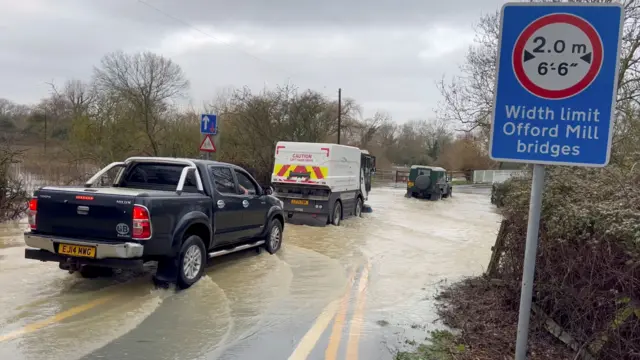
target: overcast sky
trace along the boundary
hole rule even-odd
[[[301,88],[312,88],[337,99],[337,88],[342,87],[344,97],[352,97],[363,106],[366,116],[380,110],[388,111],[396,121],[432,117],[440,97],[435,84],[443,75],[455,75],[474,36],[473,26],[482,14],[497,11],[503,0],[315,0],[139,0],[0,0],[0,97],[23,103],[35,103],[50,90],[46,82],[64,83],[69,78],[89,79],[93,68],[104,54],[116,50],[132,51],[149,50],[170,57],[182,67],[191,83],[190,96],[195,106],[211,100],[222,88],[247,85],[256,90],[289,82]]]

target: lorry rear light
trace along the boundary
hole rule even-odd
[[[145,206],[139,205],[134,205],[133,209],[132,218],[132,224],[133,230],[132,235],[132,239],[142,240],[146,240],[151,238],[151,224],[149,210]]]
[[[37,205],[37,198],[33,198],[29,200],[28,218],[28,222],[30,226],[31,229],[36,229],[36,225]]]

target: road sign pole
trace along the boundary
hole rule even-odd
[[[211,160],[217,161],[219,160],[218,154],[220,150],[220,135],[219,131],[216,131],[216,134],[212,135],[212,141],[215,143],[216,149],[215,153],[209,154]],[[220,118],[216,118],[216,125],[219,129],[220,123]]]
[[[533,168],[533,174],[528,221],[523,270],[521,294],[516,346],[515,360],[526,360],[527,346],[533,290],[537,249],[538,245],[539,224],[540,222],[545,172],[545,165],[536,164]]]

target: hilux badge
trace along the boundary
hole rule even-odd
[[[120,223],[116,226],[116,230],[119,235],[127,235],[129,232],[129,227],[127,224],[123,223]]]

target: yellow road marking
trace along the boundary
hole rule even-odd
[[[366,296],[366,289],[369,274],[370,264],[367,264],[360,278],[356,300],[356,307],[351,322],[347,346],[346,360],[358,360],[358,351],[360,336],[364,315]]]
[[[328,305],[316,319],[313,325],[303,337],[293,352],[287,360],[306,360],[313,349],[335,315],[338,309],[339,301],[335,300]],[[349,278],[347,289],[347,294],[349,294],[353,287],[353,280],[355,276],[355,271],[352,271]]]
[[[12,339],[38,330],[55,323],[58,323],[68,318],[79,314],[104,303],[112,299],[115,295],[102,297],[82,305],[77,306],[57,314],[47,319],[27,325],[22,328],[6,334],[4,335],[0,335],[0,342]]]
[[[338,351],[342,336],[342,332],[344,325],[349,305],[349,300],[351,297],[352,285],[347,292],[343,296],[340,303],[340,307],[334,321],[327,348],[325,352],[325,360],[336,360]]]

